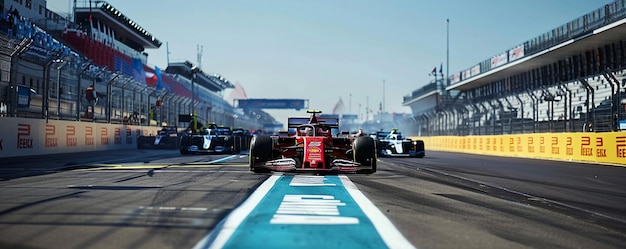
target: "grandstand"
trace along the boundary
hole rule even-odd
[[[445,135],[488,135],[551,132],[593,132],[626,131],[626,0],[617,0],[549,31],[451,76],[447,79],[436,80],[404,97],[403,105],[411,107],[413,116],[403,121],[405,133],[424,136]]]
[[[188,61],[171,63],[162,70],[158,67],[148,65],[148,53],[144,50],[159,48],[162,43],[130,18],[105,1],[74,1],[74,19],[61,16],[45,8],[47,2],[43,0],[13,2],[10,9],[0,10],[0,105],[0,117],[30,118],[145,126],[183,125],[179,115],[190,115],[194,113],[203,123],[212,122],[227,126],[254,129],[262,127],[259,117],[270,116],[259,110],[252,116],[245,110],[235,108],[223,98],[223,91],[235,87],[219,74],[208,74]]]

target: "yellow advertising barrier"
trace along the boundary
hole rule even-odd
[[[502,135],[464,136],[443,136],[421,137],[411,137],[411,139],[424,141],[427,150],[458,152],[489,155],[561,160],[572,161],[582,161],[617,164],[626,166],[626,132],[611,132],[607,133],[546,133]]]

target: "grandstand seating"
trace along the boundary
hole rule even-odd
[[[536,132],[563,131],[569,130],[572,125],[571,131],[583,131],[585,124],[593,122],[591,115],[587,121],[587,91],[580,81],[571,81],[560,86],[553,86],[519,94],[520,101],[514,96],[507,96],[494,100],[490,105],[488,101],[464,106],[468,111],[464,121],[458,122],[460,129],[476,130],[470,134],[478,134],[504,133],[518,133],[527,132],[535,129]],[[613,97],[611,86],[603,76],[594,76],[587,79],[588,84],[594,89],[593,102],[589,107],[590,112]],[[610,130],[608,119],[605,115],[596,115],[597,121],[596,129]],[[626,79],[625,70],[622,70],[615,74],[619,81]],[[542,97],[549,94],[556,96],[555,101],[549,101]],[[498,102],[503,103],[505,110],[500,110]],[[566,88],[571,91],[571,104],[569,98]],[[536,113],[533,113],[535,100],[537,102]],[[620,87],[620,91],[625,92],[624,87]],[[571,118],[572,124],[567,123]],[[536,119],[537,126],[533,127]],[[496,108],[497,115],[493,113]],[[484,127],[479,129],[471,127]],[[451,125],[458,125],[453,122]]]
[[[593,131],[618,131],[618,121],[626,120],[626,110],[624,106],[626,99],[625,59],[626,44],[622,36],[626,14],[626,0],[616,0],[554,29],[522,43],[511,49],[473,65],[469,68],[450,75],[448,82],[430,83],[404,97],[404,104],[411,107],[414,115],[409,121],[422,131],[431,131],[437,134],[473,135],[536,132],[590,131],[589,127],[593,125]],[[438,112],[447,113],[453,112],[462,120],[451,124],[443,123]],[[522,57],[509,58],[522,50]],[[439,90],[435,86],[446,85],[446,91]],[[603,73],[610,73],[612,77],[606,77]],[[504,63],[498,63],[502,56]],[[615,88],[616,83],[621,85]]]

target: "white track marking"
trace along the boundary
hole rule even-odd
[[[243,204],[232,211],[222,223],[217,226],[212,230],[218,232],[217,234],[211,233],[206,236],[195,245],[193,249],[198,249],[207,248],[208,243],[214,238],[210,248],[222,248],[245,218],[248,216],[266,195],[276,182],[281,176],[279,173],[271,176],[253,192],[253,193]]]
[[[344,186],[349,193],[365,214],[369,218],[383,240],[390,248],[399,248],[404,249],[415,248],[396,228],[392,223],[362,192],[350,181],[348,177],[344,175],[340,175],[339,177]]]

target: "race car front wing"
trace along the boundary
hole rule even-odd
[[[273,171],[282,171],[280,172],[289,171],[328,171],[351,172],[355,172],[366,167],[361,164],[350,160],[342,159],[336,159],[332,160],[328,168],[321,168],[303,167],[304,164],[298,163],[296,159],[292,158],[283,158],[263,162],[262,166]]]

